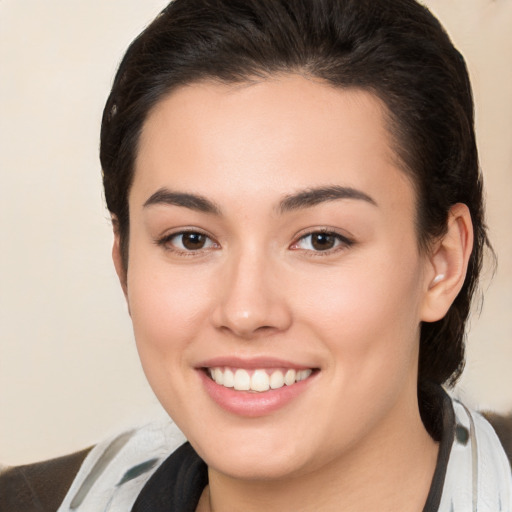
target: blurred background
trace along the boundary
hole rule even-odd
[[[138,361],[125,302],[110,260],[111,229],[102,194],[98,147],[101,114],[116,67],[129,43],[168,2],[161,0],[0,0],[0,462],[16,465],[61,455],[90,445],[128,424],[158,413],[159,406],[147,384]],[[481,314],[473,314],[465,373],[455,391],[471,406],[504,412],[512,409],[512,98],[512,0],[431,0],[424,2],[439,17],[468,62],[474,88],[478,139],[487,193],[488,225],[500,264],[492,280],[489,265],[483,281],[485,300]]]

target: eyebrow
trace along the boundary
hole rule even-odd
[[[333,201],[343,199],[352,199],[364,201],[372,205],[377,206],[375,200],[365,193],[352,187],[334,186],[327,186],[303,190],[294,194],[288,195],[279,202],[278,209],[281,213],[301,209],[309,208],[325,202]],[[217,204],[201,195],[182,192],[172,191],[164,187],[158,190],[149,197],[143,205],[145,208],[154,205],[169,205],[183,207],[200,212],[221,216],[221,209]]]
[[[152,205],[173,205],[187,208],[204,213],[217,215],[221,215],[221,210],[215,203],[201,195],[193,194],[182,192],[175,192],[165,188],[161,188],[149,197],[144,204],[144,207],[148,207]]]
[[[279,209],[281,213],[294,210],[312,207],[325,202],[333,201],[343,199],[352,199],[364,201],[374,206],[377,206],[376,201],[371,197],[365,193],[351,187],[333,186],[314,188],[301,191],[295,194],[286,196],[279,204]]]

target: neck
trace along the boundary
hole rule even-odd
[[[338,458],[312,471],[305,470],[296,475],[276,480],[240,480],[209,469],[209,485],[204,494],[197,510],[201,512],[265,511],[269,512],[287,510],[334,512],[347,512],[366,510],[417,512],[422,510],[427,498],[437,459],[438,447],[423,427],[417,405],[409,409],[409,416],[404,421],[404,413],[391,415],[363,440]]]

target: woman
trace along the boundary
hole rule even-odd
[[[101,153],[106,200],[114,224],[114,264],[127,299],[141,361],[152,388],[175,423],[150,424],[100,444],[88,454],[59,510],[374,510],[387,511],[510,510],[512,497],[508,461],[490,424],[447,395],[441,386],[455,383],[463,368],[465,324],[487,240],[483,216],[482,189],[474,137],[471,91],[464,62],[432,14],[412,0],[375,1],[347,0],[174,0],[132,44],[119,68],[102,120]]]

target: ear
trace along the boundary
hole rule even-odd
[[[421,320],[427,322],[438,321],[444,317],[463,286],[466,276],[467,268],[473,245],[473,230],[470,212],[465,204],[458,203],[450,209],[448,217],[447,230],[444,236],[436,242],[428,259],[429,263],[425,277],[425,293],[421,311]]]
[[[112,215],[112,224],[113,228],[114,240],[112,250],[112,257],[115,269],[121,285],[124,294],[127,299],[127,270],[125,267],[121,251],[119,224],[117,217],[114,215]]]

